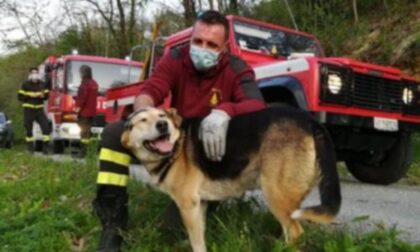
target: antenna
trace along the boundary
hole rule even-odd
[[[291,16],[292,21],[295,28],[295,30],[299,31],[298,27],[295,20],[292,12],[289,5],[288,0],[284,0],[285,4],[290,16]]]

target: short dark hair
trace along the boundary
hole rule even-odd
[[[34,70],[38,71],[40,70],[36,67],[30,67],[29,70],[29,72],[32,72]]]
[[[80,66],[79,70],[81,75],[82,81],[89,79],[92,79],[92,71],[90,66],[86,65],[81,65],[83,66]]]
[[[206,24],[215,25],[213,24],[218,24],[222,25],[225,29],[225,39],[228,40],[229,36],[229,23],[226,17],[219,12],[214,10],[208,10],[201,13],[197,16],[196,22],[200,21]]]

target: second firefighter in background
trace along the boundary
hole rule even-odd
[[[21,86],[20,90],[18,92],[18,100],[22,102],[24,126],[26,131],[26,140],[28,151],[32,153],[34,149],[33,123],[36,122],[38,123],[41,129],[43,137],[42,138],[43,145],[42,147],[42,151],[44,154],[48,154],[50,135],[51,130],[50,129],[49,123],[44,110],[44,101],[48,99],[49,94],[49,90],[41,80],[41,77],[39,73],[38,68],[32,66],[29,73],[28,80],[24,81]]]
[[[78,89],[78,93],[76,99],[76,111],[78,114],[78,124],[81,130],[80,136],[81,138],[80,143],[80,151],[78,155],[79,158],[85,158],[87,151],[87,145],[89,144],[91,135],[91,127],[93,119],[96,114],[96,110],[98,91],[98,85],[96,81],[92,78],[92,68],[86,65],[82,65],[79,70],[81,78],[81,83]]]

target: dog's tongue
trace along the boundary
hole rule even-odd
[[[162,139],[164,140],[158,140],[151,142],[152,147],[158,150],[163,153],[169,152],[172,151],[173,147],[173,144],[168,141],[167,139]]]

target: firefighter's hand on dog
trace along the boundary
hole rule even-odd
[[[225,153],[226,139],[226,135],[230,118],[230,116],[225,112],[221,110],[213,109],[209,115],[203,119],[200,126],[199,137],[202,140],[204,149],[207,157],[213,161],[221,161]]]

